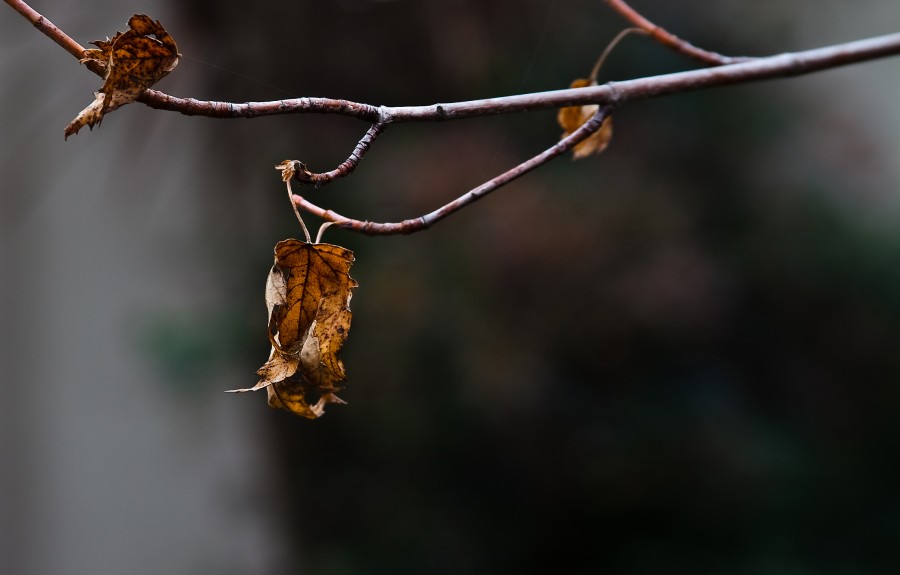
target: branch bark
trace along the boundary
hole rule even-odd
[[[605,0],[609,6],[630,22],[664,45],[714,67],[671,74],[607,83],[602,85],[422,106],[379,106],[339,99],[305,97],[264,102],[233,103],[179,98],[154,90],[146,90],[137,100],[152,108],[217,118],[248,118],[273,115],[305,113],[338,114],[357,118],[372,124],[346,161],[330,172],[313,173],[297,160],[289,161],[296,166],[294,177],[301,183],[321,186],[353,172],[373,142],[390,123],[451,120],[489,115],[594,104],[601,106],[598,112],[578,130],[535,157],[477,187],[437,210],[418,218],[392,223],[374,223],[345,217],[311,203],[303,197],[291,194],[295,205],[342,227],[370,234],[410,233],[427,227],[570,149],[598,130],[613,108],[626,102],[703,89],[799,75],[900,54],[900,33],[892,34],[803,51],[758,58],[729,57],[695,47],[649,21],[621,0]],[[85,51],[82,46],[21,0],[4,0],[40,31],[81,61]],[[102,72],[88,62],[88,67],[98,75]]]
[[[379,107],[350,101],[321,98],[299,98],[265,102],[231,103],[178,98],[148,89],[139,101],[153,108],[183,113],[221,118],[241,118],[294,113],[333,113],[375,122],[439,121],[589,104],[620,104],[631,101],[685,92],[770,79],[790,77],[900,54],[900,32],[821,48],[758,58],[716,67],[608,83],[592,87],[549,91],[476,100],[420,106]]]
[[[748,57],[731,57],[699,48],[678,37],[650,21],[621,0],[605,0],[610,7],[621,15],[634,26],[645,31],[648,35],[662,44],[677,52],[697,60],[707,65],[716,66],[730,64],[752,60]]]
[[[900,32],[811,50],[750,59],[732,58],[718,67],[616,82],[591,87],[550,91],[424,106],[378,106],[339,99],[306,97],[271,101],[238,103],[180,98],[155,90],[146,90],[138,101],[156,109],[217,118],[248,118],[273,115],[307,113],[339,114],[375,123],[415,121],[438,121],[588,104],[620,104],[630,101],[721,86],[799,75],[900,54]],[[14,9],[35,25],[39,30],[80,60],[83,56],[84,48],[21,0],[4,0]],[[620,0],[605,0],[617,11],[658,39],[675,37],[644,18]],[[663,42],[685,53],[686,42],[669,40]],[[724,63],[707,58],[708,63]],[[697,48],[703,54],[716,54]]]
[[[373,124],[360,140],[348,158],[336,168],[328,172],[320,173],[311,172],[304,163],[294,160],[286,160],[284,164],[277,165],[276,169],[281,170],[285,174],[284,165],[288,162],[292,163],[290,175],[285,180],[295,179],[304,184],[311,184],[318,187],[331,182],[338,178],[348,176],[353,172],[376,138],[384,131],[386,124],[378,122]]]
[[[291,178],[287,178],[286,183],[294,203],[298,207],[340,227],[371,235],[409,234],[426,229],[438,221],[484,197],[503,186],[570,150],[600,129],[604,120],[612,113],[612,106],[603,106],[584,124],[574,132],[543,152],[471,190],[456,199],[424,216],[399,222],[391,222],[381,223],[352,219],[313,204],[301,196],[291,192],[290,183]]]

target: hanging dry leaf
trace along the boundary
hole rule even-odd
[[[166,31],[160,23],[142,14],[135,14],[128,21],[129,31],[117,32],[113,38],[91,42],[99,48],[86,50],[82,62],[94,61],[105,69],[104,84],[95,95],[95,100],[81,112],[65,129],[65,137],[75,134],[85,125],[91,128],[100,122],[105,114],[135,100],[145,91],[176,67],[179,56],[174,39]]]
[[[605,150],[611,139],[613,130],[611,116],[607,116],[604,120],[599,130],[575,146],[573,150],[574,159],[580,159],[595,153],[599,154]],[[563,128],[564,132],[561,138],[567,137],[589,120],[599,109],[598,105],[592,105],[574,106],[561,108],[558,113],[558,123]],[[576,79],[569,87],[574,88],[579,88],[597,85],[595,81],[588,79]]]
[[[253,388],[233,390],[239,392],[268,388],[269,404],[309,418],[320,417],[327,403],[344,403],[334,393],[340,390],[339,384],[345,379],[344,365],[337,355],[349,335],[351,316],[349,304],[352,295],[351,290],[358,285],[348,274],[354,259],[352,252],[339,246],[289,239],[278,243],[275,248],[275,263],[267,277],[266,296],[269,320],[268,329],[272,348],[269,359],[257,372],[261,379]]]

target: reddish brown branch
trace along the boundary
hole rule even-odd
[[[364,136],[360,139],[350,156],[335,169],[325,173],[316,173],[309,171],[306,165],[301,162],[294,160],[292,170],[293,178],[303,184],[310,184],[319,187],[337,179],[351,174],[375,140],[385,129],[386,124],[378,122],[371,126]],[[284,170],[279,164],[275,169]]]
[[[439,121],[588,104],[620,104],[624,102],[721,86],[800,75],[859,62],[900,54],[900,32],[811,50],[757,58],[734,64],[624,81],[583,88],[568,89],[424,106],[378,107],[349,101],[320,98],[301,98],[264,102],[235,103],[202,101],[172,97],[153,90],[146,91],[140,101],[152,107],[194,115],[232,118],[297,113],[334,113],[377,122]]]
[[[322,98],[300,98],[263,102],[232,103],[179,98],[153,90],[146,90],[139,100],[150,107],[187,114],[223,118],[242,118],[295,113],[331,113],[354,117],[375,123],[410,121],[437,121],[587,104],[617,104],[622,102],[714,87],[803,74],[893,55],[900,54],[900,33],[799,52],[752,59],[709,69],[704,69],[606,84],[600,86],[552,91],[426,106],[380,107],[345,100]],[[20,0],[4,0],[8,4],[34,24],[45,34],[78,58],[84,53],[81,46]],[[612,7],[624,14],[634,14],[637,18],[635,24],[661,34],[659,28],[636,13],[620,0],[607,0]],[[679,40],[672,45],[687,44]]]
[[[398,222],[379,223],[352,219],[315,205],[299,195],[293,194],[293,201],[297,207],[320,217],[341,227],[371,235],[407,234],[423,230],[460,209],[476,201],[538,167],[563,154],[599,130],[604,120],[612,111],[612,106],[604,106],[577,130],[548,149],[502,174],[475,188],[436,210],[423,216]]]
[[[85,50],[83,46],[66,34],[51,22],[24,2],[20,0],[5,0],[6,3],[35,26],[40,31],[80,61],[85,57]],[[97,74],[102,76],[104,72],[103,68],[95,61],[87,61],[85,63],[88,69]]]
[[[680,52],[717,67],[580,88],[423,106],[380,107],[344,100],[321,98],[300,98],[267,102],[230,103],[178,98],[153,90],[144,91],[139,101],[153,108],[220,118],[240,118],[296,113],[331,113],[354,117],[374,123],[347,160],[333,171],[317,174],[306,171],[306,182],[320,185],[351,173],[380,132],[391,122],[437,121],[597,103],[604,107],[581,128],[546,151],[474,189],[439,209],[422,217],[395,223],[374,223],[351,219],[321,208],[298,196],[293,195],[296,205],[340,226],[371,234],[408,233],[423,229],[570,149],[598,129],[611,107],[623,102],[683,92],[782,77],[794,76],[888,56],[900,54],[900,33],[799,52],[753,59],[728,57],[697,48],[660,28],[633,10],[623,0],[606,0],[609,5],[631,22],[664,44]],[[80,60],[84,57],[84,48],[21,0],[4,0],[14,9],[35,25],[39,30]]]
[[[145,91],[138,100],[151,108],[179,112],[185,115],[193,115],[217,118],[250,118],[285,114],[308,113],[337,114],[377,123],[382,122],[387,115],[382,108],[366,104],[343,100],[327,98],[305,97],[263,102],[252,102],[238,103],[215,101],[202,101],[191,98],[179,98],[151,89]]]
[[[594,84],[596,85],[600,69],[612,52],[624,38],[631,34],[636,34],[649,35],[646,31],[640,28],[628,28],[618,33],[608,44],[596,61],[592,69],[588,78]]]
[[[662,44],[680,53],[695,59],[705,64],[713,66],[731,64],[751,60],[751,58],[743,57],[731,57],[699,48],[678,37],[650,21],[632,8],[622,0],[606,0],[607,4],[633,25],[645,31],[653,38]]]
[[[70,37],[42,15],[33,9],[27,4],[20,0],[5,0],[6,3],[35,26],[39,30],[79,60],[83,58],[85,50],[79,43]]]

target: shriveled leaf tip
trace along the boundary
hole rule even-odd
[[[274,169],[281,171],[282,181],[287,182],[296,177],[298,179],[302,181],[308,180],[312,174],[304,163],[297,160],[284,160],[284,161],[276,165]]]

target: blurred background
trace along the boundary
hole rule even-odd
[[[342,354],[349,376],[345,406],[333,406],[313,422],[267,408],[264,394],[233,396],[222,390],[253,385],[268,352],[263,287],[276,241],[301,235],[273,165],[292,157],[321,172],[343,162],[367,125],[328,115],[214,121],[130,105],[109,115],[99,127],[63,141],[63,129],[102,83],[6,6],[0,13],[0,171],[0,362],[0,573],[16,574],[690,573],[855,574],[896,573],[900,515],[895,458],[900,447],[900,205],[900,58],[883,60],[804,77],[635,102],[617,111],[613,143],[604,155],[575,163],[563,157],[420,234],[370,238],[330,229],[325,239],[356,251],[353,331]],[[608,41],[626,24],[599,0],[361,0],[276,2],[69,0],[33,6],[83,44],[124,29],[131,13],[160,18],[185,57],[158,88],[177,96],[236,101],[322,95],[385,105],[425,104],[562,88],[588,72]],[[423,214],[547,147],[560,136],[553,110],[522,115],[392,127],[382,136],[353,176],[311,194],[316,203],[362,219],[394,221]],[[729,54],[767,55],[895,32],[900,22],[900,4],[889,1],[634,1],[648,17],[698,45]],[[601,83],[692,68],[696,65],[641,37],[626,38],[601,72]]]

